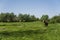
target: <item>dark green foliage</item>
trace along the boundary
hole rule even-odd
[[[39,21],[40,20],[41,21],[46,20],[50,20],[47,22],[52,23],[60,23],[60,15],[52,17],[53,18],[49,18],[49,16],[47,15],[42,15],[41,19],[37,18],[33,15],[26,14],[22,14],[20,13],[19,15],[15,15],[13,12],[9,13],[8,12],[6,13],[1,13],[0,16],[0,22],[28,22]]]
[[[50,17],[47,15],[42,15],[41,20],[40,18],[41,21],[46,20],[48,20],[49,23],[60,23],[60,15],[53,16],[52,18],[48,18]]]
[[[0,16],[0,22],[19,22],[17,21],[23,22],[27,22],[36,21],[37,19],[34,15],[22,14],[17,15],[19,16],[15,15],[12,11],[12,13],[1,13]]]
[[[50,19],[50,23],[60,23],[60,15],[56,16],[55,16]]]
[[[16,15],[13,14],[15,13],[1,13],[0,16],[0,22],[12,22],[17,21]]]
[[[49,18],[49,16],[47,15],[42,15],[41,20],[40,18],[41,21],[46,20],[50,19]]]
[[[19,21],[23,22],[27,22],[36,21],[38,19],[33,15],[23,14],[19,14],[18,18],[19,20]]]

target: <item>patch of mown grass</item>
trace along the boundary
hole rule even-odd
[[[7,24],[5,23],[6,25],[5,26],[0,26],[0,30],[2,30],[0,31],[0,40],[60,40],[60,25],[57,23],[56,24],[49,24],[49,26],[48,27],[44,27],[43,23],[40,22],[21,22],[21,23],[7,23]],[[13,26],[12,24],[17,24],[17,26]],[[5,28],[5,29],[1,29],[1,28]],[[9,25],[11,25],[10,27]],[[2,24],[3,24],[3,23]],[[7,26],[8,25],[8,26]]]
[[[20,37],[20,39],[24,39],[28,38],[30,40],[29,38],[33,39],[36,38],[38,38],[39,36],[40,39],[40,35],[44,33],[44,29],[43,31],[39,30],[27,30],[25,31],[17,31],[11,32],[5,31],[0,33],[0,34],[2,37],[0,38],[4,39],[4,37],[7,38],[12,37],[18,39],[16,38]],[[38,39],[34,39],[36,40]],[[6,38],[6,40],[7,40],[7,39]],[[14,40],[15,40],[15,39],[14,38]],[[38,36],[38,37],[37,37],[37,36]]]

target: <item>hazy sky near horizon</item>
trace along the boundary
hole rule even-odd
[[[42,15],[46,15],[46,14],[50,16],[48,17],[51,17],[55,15],[59,15],[60,13],[60,0],[0,0],[0,13],[3,12],[13,12],[17,15],[20,13],[26,14],[35,15],[37,17],[41,17]]]

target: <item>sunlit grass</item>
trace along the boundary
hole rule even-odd
[[[49,24],[48,27],[45,27],[43,23],[41,22],[18,22],[14,23],[16,22],[12,23],[13,22],[9,23],[0,23],[0,39],[3,40],[60,40],[60,24],[59,23],[53,24]]]

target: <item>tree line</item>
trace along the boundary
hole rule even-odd
[[[41,19],[40,20],[40,21],[47,20],[50,22],[48,23],[60,23],[60,15],[53,16],[52,18],[48,18],[50,17],[47,15],[42,15]]]
[[[30,22],[37,21],[41,21],[42,22],[44,20],[49,20],[50,23],[60,23],[60,15],[54,16],[51,18],[50,19],[48,15],[42,15],[42,17],[40,18],[38,18],[33,15],[25,14],[21,14],[21,12],[18,16],[16,15],[12,12],[13,13],[0,13],[0,22]]]
[[[18,16],[13,13],[1,13],[0,16],[0,22],[28,22],[37,21],[39,19],[34,16],[35,15],[23,14],[19,14]]]

